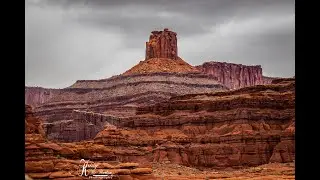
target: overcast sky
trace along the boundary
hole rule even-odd
[[[295,76],[295,23],[294,0],[158,0],[154,1],[148,0],[89,0],[85,1],[79,0],[69,0],[65,1],[55,0],[27,0],[25,21],[26,49],[25,59],[26,81],[26,86],[40,86],[50,88],[62,88],[72,85],[76,80],[93,79],[101,79],[122,73],[144,59],[145,53],[145,43],[148,39],[151,31],[156,30],[161,30],[166,27],[178,33],[178,50],[179,56],[191,65],[199,65],[207,61],[219,61],[237,63],[248,65],[261,65],[263,69],[263,74],[267,76],[288,77]]]

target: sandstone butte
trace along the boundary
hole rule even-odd
[[[34,108],[26,104],[25,167],[26,176],[36,179],[89,179],[80,175],[81,159],[90,160],[90,164],[98,165],[95,173],[108,171],[114,175],[113,179],[255,179],[294,179],[295,139],[295,78],[272,78],[264,77],[260,66],[248,66],[216,62],[210,62],[193,68],[178,56],[176,34],[166,29],[162,31],[154,31],[146,44],[146,59],[121,75],[101,80],[80,80],[71,86],[63,89],[56,90],[41,88],[26,88],[26,102],[33,102]]]

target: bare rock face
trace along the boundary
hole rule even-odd
[[[117,147],[136,147],[138,156],[132,156],[132,151],[126,151],[126,156],[116,156],[121,159],[126,158],[126,160],[142,162],[149,161],[164,163],[168,162],[188,166],[222,168],[229,167],[256,166],[272,162],[280,163],[292,162],[295,158],[295,119],[295,81],[291,78],[274,80],[271,85],[260,85],[238,89],[239,90],[211,93],[191,94],[173,97],[168,101],[149,106],[138,107],[136,115],[130,117],[120,118],[119,123],[107,121],[118,128],[106,128],[94,138],[94,143]]]
[[[44,137],[45,135],[42,122],[39,118],[35,117],[32,111],[32,107],[28,105],[25,105],[25,131],[26,133],[35,134],[39,134]]]
[[[263,84],[272,84],[272,81],[277,79],[281,79],[282,78],[274,77],[270,77],[264,76],[262,77],[263,81]]]
[[[88,80],[78,81],[73,85],[68,88],[61,89],[59,94],[56,95],[47,102],[38,106],[35,110],[35,114],[39,117],[44,120],[45,130],[48,139],[53,139],[65,141],[78,141],[93,138],[103,127],[105,122],[117,120],[111,115],[122,116],[130,116],[135,114],[136,107],[140,105],[148,105],[167,100],[171,97],[177,95],[182,95],[192,93],[206,93],[227,90],[227,88],[208,75],[196,73],[146,73],[144,74],[126,75],[118,76],[102,80]],[[179,62],[178,59],[173,62]]]
[[[172,59],[166,58],[153,58],[143,61],[142,61],[128,70],[124,73],[122,75],[142,74],[145,73],[157,73],[155,72],[162,73],[196,73],[200,74],[199,70],[193,66],[192,66],[180,58],[178,57],[177,59],[173,61]]]
[[[51,142],[43,136],[43,131],[41,125],[42,120],[34,117],[32,109],[29,105],[25,105],[25,121],[26,125],[25,136],[25,169],[26,179],[93,179],[93,174],[100,174],[104,172],[109,172],[110,176],[107,179],[155,179],[152,173],[152,169],[147,166],[142,166],[137,163],[127,163],[119,161],[116,157],[120,157],[124,153],[117,149],[95,144],[89,141],[84,141],[80,143],[67,143]],[[81,172],[84,166],[87,167],[86,175]]]
[[[71,114],[72,120],[65,120],[59,121],[52,123],[44,123],[44,129],[47,135],[47,139],[53,139],[67,141],[71,142],[76,141],[93,139],[99,131],[100,132],[105,126],[113,126],[108,123],[118,124],[119,118],[115,117],[111,115],[107,115],[98,113],[83,111],[77,110],[73,110],[72,115]]]
[[[197,66],[198,69],[207,74],[213,75],[213,76],[217,77],[218,81],[224,84],[229,88],[234,89],[250,86],[264,84],[263,82],[262,69],[260,65],[254,66],[248,66],[240,64],[235,64],[223,62],[215,62],[211,61],[213,62],[206,62],[203,64],[199,66]]]
[[[33,107],[35,107],[48,101],[53,97],[54,97],[54,95],[58,94],[60,90],[58,89],[51,89],[39,87],[25,87],[25,104],[27,104]]]
[[[295,142],[294,138],[295,132],[295,82],[293,78],[273,80],[271,85],[261,85],[230,91],[207,93],[198,93],[172,97],[168,101],[138,108],[135,115],[127,117],[113,117],[91,112],[74,111],[74,119],[89,121],[93,124],[104,124],[105,128],[96,135],[93,141],[85,141],[74,143],[53,142],[45,139],[38,134],[27,133],[25,143],[26,148],[25,157],[26,174],[35,179],[53,178],[79,178],[79,171],[80,159],[91,159],[97,166],[97,170],[108,171],[121,178],[123,175],[148,179],[153,179],[151,163],[169,163],[187,166],[220,168],[235,167],[256,166],[272,162],[280,163],[292,162],[295,158]],[[33,124],[30,120],[32,113],[30,107],[26,106],[26,122]]]
[[[166,27],[163,31],[154,31],[150,32],[152,33],[149,38],[149,42],[146,42],[146,55],[145,60],[147,60],[151,58],[165,58],[174,59],[174,60],[178,58],[178,54],[177,41],[176,33],[168,30]]]
[[[276,79],[282,79],[278,77],[271,77],[263,76],[262,71],[262,69],[260,65],[250,66],[240,64],[236,64],[223,62],[216,62],[212,61],[210,62],[206,62],[201,65],[195,67],[197,68],[197,69],[206,74],[216,77],[219,82],[227,86],[228,88],[233,89],[237,89],[250,86],[268,84],[272,84],[272,81]]]

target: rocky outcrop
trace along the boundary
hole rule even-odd
[[[295,83],[293,79],[279,79],[273,84],[248,87],[232,91],[201,94],[195,94],[173,97],[169,101],[150,106],[137,108],[137,116],[121,118],[120,122],[117,127],[107,128],[97,134],[95,138],[95,143],[103,144],[107,146],[130,147],[140,147],[140,158],[145,161],[145,159],[151,159],[155,162],[166,162],[198,167],[232,167],[255,166],[272,162],[292,162],[295,158],[294,122],[295,110]],[[152,152],[148,154],[148,149]]]
[[[164,73],[201,73],[196,68],[185,62],[185,61],[178,57],[177,59],[173,61],[172,59],[164,58],[153,58],[143,61],[141,61],[136,65],[130,69],[126,71],[123,75],[128,75],[146,73]]]
[[[145,60],[147,60],[151,58],[166,58],[174,60],[178,58],[178,53],[177,40],[176,33],[168,30],[166,27],[163,31],[152,31],[148,42],[146,42],[146,55]]]
[[[116,156],[122,152],[119,149],[106,147],[87,141],[80,143],[57,143],[48,141],[41,133],[41,120],[34,118],[32,110],[30,106],[26,105],[26,115],[25,120],[26,124],[25,145],[25,169],[26,177],[36,179],[89,179],[95,178],[94,175],[101,174],[106,175],[108,172],[108,179],[155,179],[153,175],[150,166],[141,166],[137,163],[121,162],[117,160]]]
[[[170,98],[168,101],[138,108],[137,115],[122,117],[105,116],[101,114],[81,111],[73,111],[75,119],[83,120],[98,124],[105,120],[104,129],[97,134],[93,141],[85,141],[73,143],[50,142],[38,134],[26,134],[26,173],[33,178],[72,178],[79,177],[79,159],[89,159],[95,164],[99,165],[98,170],[111,172],[115,175],[145,178],[154,178],[151,174],[151,163],[161,163],[178,164],[186,166],[223,168],[228,167],[238,168],[248,166],[256,166],[272,162],[292,162],[295,158],[294,132],[295,83],[293,79],[277,79],[270,85],[261,85],[223,92],[190,94]],[[133,163],[139,162],[140,167]]]
[[[115,153],[118,149],[113,150],[109,148],[87,142],[83,142],[82,144],[74,144],[54,143],[43,139],[39,140],[36,135],[26,134],[25,149],[25,173],[30,177],[34,179],[57,179],[61,178],[66,179],[89,179],[96,178],[93,176],[100,174],[108,175],[107,179],[134,179],[132,178],[141,179],[155,179],[152,173],[150,166],[141,166],[137,163],[121,162],[114,160]],[[94,154],[98,155],[99,158],[95,158]]]
[[[43,124],[41,120],[39,118],[35,117],[32,111],[32,107],[29,105],[25,105],[25,133],[30,134],[39,134],[44,137],[45,135],[44,129],[43,128]]]
[[[55,95],[59,93],[60,90],[58,89],[53,89],[38,87],[25,87],[25,104],[32,105],[30,106],[35,107],[47,102]]]
[[[58,121],[51,123],[44,123],[44,128],[48,139],[52,139],[71,142],[93,139],[97,134],[99,132],[107,125],[113,124],[118,126],[121,118],[111,115],[105,114],[95,113],[91,111],[87,111],[73,110],[72,115],[70,120],[66,120]]]
[[[121,116],[130,116],[135,114],[136,107],[142,105],[148,105],[167,100],[173,96],[194,93],[207,93],[216,91],[227,90],[227,88],[216,81],[216,79],[208,75],[196,73],[149,73],[147,74],[140,74],[116,76],[108,79],[100,80],[82,80],[78,81],[73,85],[65,89],[61,89],[59,94],[56,95],[48,101],[35,109],[35,114],[39,117],[44,120],[47,131],[47,137],[50,139],[55,139],[69,141],[77,141],[84,140],[88,138],[93,138],[96,134],[103,126],[88,123],[85,121],[78,121],[73,115],[73,110],[87,111],[91,111],[95,113]]]
[[[276,79],[282,79],[278,77],[272,77],[262,76],[263,82],[263,84],[272,84],[272,81]]]
[[[81,142],[71,146],[66,143],[62,146],[71,148],[71,150],[63,150],[71,153],[72,158],[89,158],[96,161],[107,160],[126,162],[138,162],[144,165],[150,165],[150,162],[161,163],[171,163],[197,167],[212,167],[219,168],[232,167],[237,168],[245,166],[256,166],[272,162],[291,162],[295,159],[294,120],[295,83],[292,78],[274,80],[273,84],[248,87],[232,91],[190,94],[172,97],[168,101],[151,105],[138,107],[135,115],[120,117],[79,110],[72,111],[74,121],[84,122],[104,130],[97,132],[93,142]],[[72,129],[78,130],[80,136],[85,131],[90,137],[94,135],[80,128],[90,128],[84,125]],[[63,129],[59,131],[65,137],[74,136]],[[60,125],[61,128],[68,128],[68,125]]]
[[[262,69],[260,65],[252,66],[248,66],[240,64],[236,64],[223,62],[216,62],[212,61],[210,62],[206,62],[201,65],[195,67],[199,70],[204,73],[209,74],[217,78],[217,80],[231,89],[237,89],[239,88],[251,86],[265,84],[271,84],[272,80],[277,78],[267,77],[263,76],[262,73]]]

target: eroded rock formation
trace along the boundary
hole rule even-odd
[[[122,178],[155,179],[151,168],[154,163],[177,164],[186,166],[223,168],[228,167],[239,168],[245,166],[256,166],[271,162],[275,163],[292,162],[295,158],[295,147],[294,143],[295,125],[294,120],[295,83],[293,79],[277,79],[270,85],[261,85],[223,92],[192,94],[174,97],[165,102],[139,108],[137,115],[106,120],[105,128],[97,134],[93,141],[85,141],[74,143],[51,142],[39,134],[40,130],[27,131],[25,143],[26,148],[25,157],[26,174],[35,179],[53,179],[57,178],[82,179],[79,174],[80,159],[90,159],[93,164],[97,165],[96,172],[110,172],[115,176]],[[88,112],[76,111],[75,117],[93,122],[101,121],[104,117],[102,115]],[[33,116],[30,108],[26,105],[26,115],[27,129],[31,129],[28,125],[33,124],[32,128],[39,128],[39,119],[35,121],[29,118]],[[252,169],[253,173],[257,171],[261,172],[265,169]],[[180,179],[176,175],[174,179]]]
[[[172,59],[174,60],[178,58],[178,53],[177,40],[176,33],[168,30],[166,27],[163,31],[152,31],[148,42],[146,42],[146,55],[145,60],[147,60],[151,58],[165,58]]]
[[[35,107],[42,104],[47,102],[55,95],[59,93],[59,89],[54,89],[38,87],[25,87],[25,104],[32,105],[30,106]]]
[[[207,74],[210,74],[218,78],[218,81],[224,84],[229,88],[234,89],[250,86],[261,84],[263,84],[262,71],[262,70],[261,66],[247,66],[240,64],[236,64],[221,62],[215,62],[211,61],[213,62],[206,62],[200,66],[197,66],[198,69],[203,72]]]
[[[263,82],[263,84],[272,84],[272,81],[277,79],[281,79],[283,78],[276,77],[272,77],[262,76]]]
[[[34,179],[79,179],[77,180],[94,178],[93,175],[110,173],[108,179],[155,179],[153,175],[150,166],[141,166],[137,163],[127,163],[118,161],[116,156],[122,152],[119,149],[106,147],[87,141],[80,143],[58,143],[49,141],[41,134],[42,132],[41,124],[41,120],[34,118],[32,110],[30,106],[26,105],[26,115],[25,120],[26,124],[25,145],[25,169],[26,177],[30,177]],[[88,163],[86,170],[86,177],[82,170],[86,163]]]
[[[44,138],[45,134],[43,127],[43,123],[42,122],[39,118],[35,117],[32,111],[32,107],[29,105],[25,105],[25,133],[30,134],[39,134],[43,136]]]
[[[194,73],[200,73],[200,71],[183,60],[179,57],[177,59],[173,61],[172,59],[164,58],[151,58],[147,60],[143,61],[141,61],[136,65],[130,69],[126,71],[123,75],[141,74],[144,73]]]
[[[117,152],[114,158],[120,161],[137,162],[147,164],[151,162],[180,164],[187,166],[224,168],[229,167],[257,166],[271,162],[292,162],[295,158],[295,122],[295,83],[293,78],[273,80],[274,84],[253,86],[231,91],[211,93],[201,93],[172,97],[169,101],[138,107],[136,115],[121,117],[104,117],[98,114],[87,112],[79,112],[79,116],[93,123],[101,120],[107,122],[105,129],[99,132],[94,139],[94,144],[99,144],[112,149],[123,149],[123,153]]]
[[[231,89],[237,89],[239,88],[251,86],[265,84],[271,84],[272,80],[277,78],[263,76],[262,71],[262,69],[260,65],[253,66],[249,66],[240,64],[236,64],[223,62],[216,62],[212,61],[210,62],[206,62],[201,65],[195,67],[199,70],[204,73],[209,74],[217,78],[217,80]]]
[[[78,141],[94,137],[99,130],[103,129],[103,124],[88,123],[85,121],[81,121],[72,115],[74,110],[87,111],[91,111],[95,113],[120,116],[130,116],[135,114],[136,107],[142,105],[148,105],[167,100],[173,96],[194,93],[201,93],[227,90],[227,88],[216,81],[216,79],[208,75],[196,73],[150,73],[146,74],[123,75],[101,80],[84,80],[78,81],[73,85],[68,88],[61,89],[59,94],[56,95],[48,101],[35,109],[37,116],[41,117],[45,122],[48,138],[69,141]]]
[[[154,147],[152,156],[154,161],[175,163],[194,166],[232,167],[245,166],[255,166],[271,162],[292,162],[295,157],[294,133],[295,99],[295,83],[293,78],[274,80],[272,85],[261,85],[244,88],[233,91],[179,96],[172,98],[167,102],[155,105],[138,108],[136,116],[121,119],[122,127],[132,128],[133,133],[128,130],[124,131],[118,130],[106,130],[99,133],[95,139],[96,142],[107,144],[110,142],[110,131],[117,135],[112,137],[114,145],[122,146],[125,144],[140,146]]]

